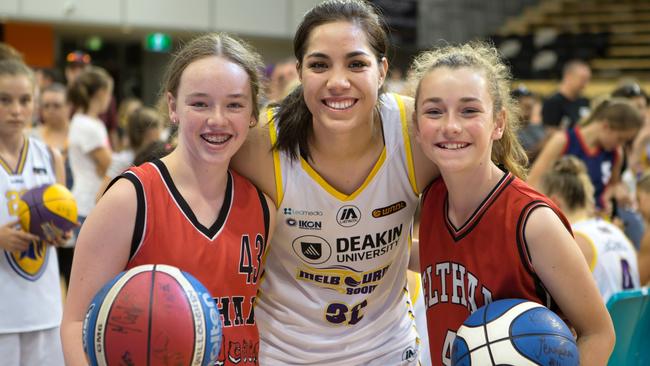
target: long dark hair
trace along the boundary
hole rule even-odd
[[[366,1],[360,0],[328,0],[316,6],[306,13],[294,36],[294,54],[298,62],[298,67],[302,67],[303,57],[308,46],[307,41],[311,32],[320,25],[338,21],[345,21],[355,24],[364,30],[369,44],[379,61],[388,54],[388,38],[381,19],[376,9]],[[312,122],[312,115],[305,103],[302,86],[298,86],[280,103],[278,113],[273,119],[279,127],[278,138],[273,148],[282,151],[287,152],[292,159],[298,159],[297,146],[301,156],[308,160],[310,156],[308,140],[313,131]]]

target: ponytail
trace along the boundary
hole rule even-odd
[[[593,111],[580,125],[588,125],[595,121],[605,121],[612,129],[621,131],[625,130],[641,128],[644,122],[644,118],[639,112],[628,100],[620,98],[603,98],[595,107]]]
[[[587,172],[587,170],[583,162],[573,155],[566,155],[556,161],[550,171],[543,177],[542,184],[542,190],[545,195],[549,196],[555,194],[559,196],[564,202],[569,210],[574,210],[586,208],[591,203],[593,203],[593,193],[594,189]]]
[[[308,140],[313,131],[312,120],[312,115],[307,106],[304,100],[302,85],[298,85],[289,95],[284,98],[280,104],[278,113],[273,117],[273,121],[277,124],[278,130],[278,137],[273,149],[288,153],[292,160],[298,160],[299,158],[296,147],[298,148],[301,156],[308,160],[310,155]]]

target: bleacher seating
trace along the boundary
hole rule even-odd
[[[650,2],[646,0],[624,0],[620,1],[608,0],[547,0],[526,11],[518,17],[507,22],[497,35],[492,37],[493,42],[499,47],[505,40],[522,42],[520,52],[512,58],[508,57],[516,77],[522,79],[559,78],[562,64],[569,59],[582,59],[590,62],[595,78],[616,78],[630,76],[642,79],[650,78]],[[556,32],[556,38],[542,46],[537,46],[533,40],[541,33],[547,34]],[[555,53],[556,64],[548,66],[543,62],[536,62],[540,57],[544,61],[551,60],[550,53]],[[548,67],[540,69],[539,65]]]

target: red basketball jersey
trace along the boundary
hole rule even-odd
[[[138,203],[136,220],[130,258],[127,269],[144,264],[166,264],[174,266],[193,275],[209,290],[221,312],[224,336],[218,365],[249,365],[258,364],[259,335],[253,309],[267,243],[269,219],[269,208],[263,194],[247,180],[234,172],[229,172],[227,188],[222,207],[217,219],[209,228],[199,223],[190,207],[178,191],[164,163],[158,160],[128,170],[121,177],[128,179],[135,185]]]
[[[451,349],[457,330],[472,312],[484,305],[498,299],[511,298],[521,298],[537,302],[549,307],[553,306],[552,301],[532,267],[524,236],[524,229],[529,214],[537,207],[543,206],[552,207],[570,232],[570,224],[551,201],[508,172],[499,182],[467,221],[457,229],[447,217],[448,196],[444,181],[440,178],[433,182],[423,198],[419,233],[420,263],[432,360],[433,365],[450,365]]]

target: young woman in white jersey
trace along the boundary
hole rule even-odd
[[[282,101],[277,109],[270,108],[266,116],[269,123],[254,131],[233,161],[235,169],[249,178],[274,199],[280,216],[270,248],[256,311],[261,333],[260,364],[368,364],[391,365],[417,363],[419,344],[412,320],[410,303],[406,289],[410,244],[410,227],[420,191],[436,173],[434,165],[426,160],[410,135],[411,100],[395,94],[381,94],[387,70],[387,38],[378,15],[367,2],[356,0],[334,0],[321,3],[306,13],[294,37],[294,51],[301,85]]]
[[[58,333],[61,316],[61,292],[56,254],[53,246],[40,241],[38,237],[21,230],[17,220],[17,202],[24,191],[44,184],[65,183],[65,174],[61,154],[50,149],[43,143],[32,138],[25,138],[24,130],[30,124],[34,107],[34,91],[35,85],[33,72],[19,60],[0,60],[0,252],[0,342],[0,359],[2,364],[26,366],[31,365],[46,365],[59,366],[63,364],[60,339]],[[66,241],[62,238],[53,244],[59,245]]]
[[[568,155],[559,159],[542,179],[542,191],[557,204],[571,223],[576,240],[586,259],[605,304],[613,294],[623,290],[639,288],[640,284],[636,249],[631,242],[618,227],[596,216],[594,211],[593,188],[584,163],[574,156]]]
[[[423,53],[416,58],[411,74],[417,86],[415,96],[415,113],[418,129],[417,139],[425,153],[440,168],[441,178],[433,182],[424,194],[421,211],[419,232],[420,258],[432,360],[434,364],[450,364],[451,347],[456,331],[472,311],[495,300],[506,298],[523,298],[543,304],[563,313],[576,330],[581,365],[605,365],[613,347],[614,337],[612,324],[582,255],[571,235],[569,224],[556,206],[521,180],[525,173],[526,156],[516,137],[516,114],[510,94],[510,71],[500,59],[495,48],[479,42],[456,46],[449,46]]]

